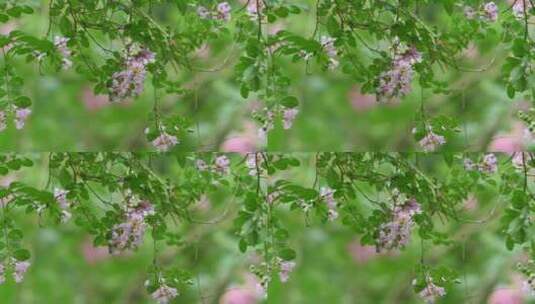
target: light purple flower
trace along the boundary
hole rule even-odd
[[[26,273],[28,269],[31,264],[29,262],[25,261],[16,261],[14,264],[14,269],[13,276],[16,283],[20,283],[22,282],[24,278],[24,274]]]
[[[299,110],[295,108],[291,108],[289,109],[284,109],[283,112],[283,125],[284,129],[289,129],[291,128],[296,117],[299,112]]]
[[[429,130],[425,137],[420,140],[419,144],[425,152],[430,152],[434,151],[440,146],[446,143],[446,141],[444,137],[440,135],[435,134],[432,130]]]
[[[72,66],[72,62],[70,59],[71,55],[71,51],[68,47],[67,44],[70,39],[65,37],[55,36],[54,39],[54,45],[58,51],[62,56],[62,65],[63,69],[68,69]],[[38,59],[39,61],[39,56]]]
[[[166,133],[167,132],[162,132],[157,138],[152,141],[152,145],[160,152],[165,152],[169,150],[179,143],[177,137]]]
[[[497,5],[493,2],[487,2],[483,7],[484,16],[488,21],[493,22],[497,21],[498,15],[498,9]]]
[[[14,118],[16,129],[20,130],[20,129],[24,128],[25,123],[31,113],[31,109],[27,108],[16,108],[15,113],[15,120]]]
[[[6,113],[4,111],[0,111],[0,132],[4,131],[7,127],[7,120]]]
[[[378,97],[380,101],[390,101],[391,99],[404,96],[411,92],[411,84],[414,72],[412,67],[416,64],[422,61],[422,55],[415,47],[411,47],[402,53],[395,55],[393,60],[391,69],[382,73],[379,77]]]
[[[281,261],[280,264],[279,278],[282,283],[286,283],[287,282],[289,278],[289,274],[293,271],[296,265],[296,263],[292,261]]]
[[[392,211],[392,217],[390,221],[382,224],[379,228],[379,235],[377,241],[377,248],[379,252],[402,248],[406,246],[410,239],[411,230],[414,223],[413,217],[421,212],[420,204],[415,199],[409,199],[402,204],[394,207]]]
[[[427,284],[425,288],[419,292],[419,296],[427,303],[430,304],[435,303],[436,299],[445,295],[446,293],[445,289],[442,287],[438,286],[433,283],[431,277],[427,278]]]
[[[131,50],[129,48],[128,53],[125,59],[125,69],[114,73],[113,72],[110,89],[110,101],[120,101],[130,97],[134,97],[140,95],[144,88],[144,83],[147,71],[146,66],[155,61],[155,54],[146,48],[141,47],[137,52],[130,54]]]
[[[491,153],[490,154],[486,154],[483,159],[483,161],[480,167],[480,170],[485,173],[489,173],[489,174],[497,172],[497,159],[495,155]]]
[[[221,174],[228,174],[230,171],[230,161],[226,155],[220,155],[222,156],[218,156],[215,160],[215,170]]]
[[[229,21],[231,18],[231,7],[229,3],[227,2],[222,2],[217,5],[217,18],[225,21]]]
[[[168,303],[178,296],[178,292],[176,288],[173,288],[168,286],[164,284],[162,284],[158,289],[151,294],[152,298],[158,302],[160,304],[166,304]]]

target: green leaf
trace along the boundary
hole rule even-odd
[[[284,248],[279,251],[279,257],[284,260],[289,261],[287,260],[292,260],[296,258],[296,253],[293,249],[289,248]]]
[[[26,108],[30,107],[32,103],[30,98],[25,96],[19,96],[14,102],[17,107],[22,108]]]
[[[280,102],[282,106],[289,108],[293,108],[297,107],[299,103],[297,98],[293,96],[288,96],[284,98],[280,101]]]
[[[16,260],[20,261],[24,261],[28,260],[31,256],[30,252],[28,250],[24,249],[19,249],[15,251],[14,250],[13,256]]]

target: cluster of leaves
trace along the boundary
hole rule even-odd
[[[466,18],[465,7],[481,10],[482,1],[443,1],[439,4],[432,1],[370,1],[366,0],[352,1],[319,0],[314,3],[277,0],[248,1],[244,4],[231,3],[231,21],[218,18],[202,18],[198,12],[199,7],[215,9],[216,1],[172,1],[138,0],[129,2],[121,1],[50,1],[48,29],[43,39],[17,30],[0,37],[0,46],[4,52],[4,89],[0,91],[3,100],[0,106],[4,109],[9,102],[19,107],[29,107],[32,101],[27,97],[16,94],[22,83],[20,77],[16,76],[12,57],[23,56],[29,61],[36,60],[38,53],[41,69],[49,64],[57,72],[61,65],[61,59],[51,40],[52,33],[68,38],[68,46],[72,51],[75,70],[94,83],[96,93],[109,93],[112,74],[124,68],[124,51],[131,43],[143,46],[156,54],[156,61],[148,66],[154,89],[169,94],[186,94],[189,90],[181,86],[181,72],[185,70],[187,75],[197,72],[215,72],[224,67],[205,70],[194,63],[195,52],[217,39],[232,40],[240,51],[239,59],[235,66],[235,72],[241,94],[246,99],[254,91],[272,114],[299,106],[299,100],[292,91],[291,78],[284,73],[286,62],[306,62],[308,74],[314,70],[310,64],[313,60],[325,71],[329,65],[331,55],[322,41],[321,36],[332,37],[341,71],[359,83],[363,92],[376,94],[380,75],[391,68],[396,52],[395,46],[399,43],[413,47],[422,53],[422,61],[414,66],[421,87],[437,93],[448,93],[448,84],[437,76],[437,68],[464,71],[474,71],[460,66],[459,59],[470,44],[498,31],[493,23],[479,15],[474,18]],[[526,8],[521,19],[509,6],[500,8],[499,22],[503,33],[502,42],[512,51],[503,67],[508,94],[512,99],[516,92],[523,93],[533,89],[533,40],[529,32],[530,20],[534,10],[527,1],[523,1]],[[293,15],[314,12],[315,27],[312,34],[294,33],[287,29],[271,32],[270,25],[282,20],[286,24],[291,24]],[[34,13],[34,9],[23,2],[8,2],[0,6],[0,23]],[[161,115],[156,96],[154,110],[150,117],[158,125],[173,126],[165,129],[187,130],[190,124],[187,119]],[[430,12],[444,9],[451,20],[446,24],[439,23]],[[446,136],[457,128],[454,123],[440,123]],[[269,124],[270,115],[257,115],[258,120]],[[148,137],[151,141],[157,136],[149,131]]]

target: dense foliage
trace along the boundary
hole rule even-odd
[[[533,198],[532,174],[535,160],[530,153],[518,153],[512,156],[488,154],[442,154],[341,153],[291,154],[253,153],[247,155],[204,153],[178,154],[120,153],[52,153],[33,155],[1,155],[0,172],[5,176],[16,176],[21,172],[32,172],[46,177],[46,184],[41,186],[15,179],[0,189],[3,237],[0,243],[1,260],[0,277],[2,282],[9,281],[12,273],[15,282],[22,282],[32,260],[32,246],[25,239],[25,231],[20,227],[21,215],[38,218],[39,227],[58,227],[74,224],[78,229],[90,234],[94,247],[105,246],[112,255],[125,257],[144,247],[150,248],[152,260],[145,273],[145,285],[149,294],[162,304],[185,295],[184,301],[194,301],[195,294],[187,291],[200,284],[192,270],[196,262],[185,257],[192,254],[204,256],[213,251],[218,252],[218,261],[224,258],[216,246],[190,252],[200,240],[198,227],[211,227],[215,230],[228,229],[225,234],[232,239],[243,266],[256,276],[258,292],[269,299],[271,285],[292,281],[292,270],[299,268],[302,253],[299,240],[302,229],[324,229],[341,224],[347,232],[358,235],[361,246],[373,246],[378,254],[394,255],[411,247],[417,248],[420,256],[412,260],[412,278],[405,283],[405,289],[413,288],[416,295],[431,303],[442,297],[456,302],[467,296],[459,292],[466,283],[455,265],[443,264],[435,256],[437,251],[454,250],[462,243],[456,232],[474,225],[484,232],[487,226],[502,238],[502,246],[510,250],[520,248],[529,256],[533,256],[532,220]],[[528,257],[518,268],[530,291],[535,269]],[[477,214],[471,213],[466,203],[474,198],[490,199],[490,203],[481,205]],[[199,208],[208,199],[215,203],[202,213]],[[500,215],[499,226],[495,225],[495,214]]]
[[[302,66],[307,75],[343,74],[342,78],[358,85],[362,93],[375,95],[378,103],[402,103],[406,95],[420,96],[420,105],[411,104],[414,140],[425,150],[434,150],[459,136],[461,123],[457,117],[426,109],[425,96],[448,94],[454,99],[460,99],[463,92],[452,84],[456,72],[481,74],[492,66],[501,65],[500,85],[510,98],[520,97],[533,100],[533,67],[534,41],[530,31],[534,12],[532,0],[494,2],[474,1],[337,1],[329,0],[307,1],[257,0],[236,2],[161,0],[112,1],[108,0],[82,1],[52,0],[40,5],[34,1],[3,1],[1,5],[0,22],[31,20],[35,14],[45,14],[47,27],[44,35],[15,29],[0,37],[3,59],[0,122],[0,129],[4,129],[12,119],[17,129],[22,129],[33,108],[30,96],[25,94],[24,77],[18,70],[23,60],[39,67],[39,73],[46,75],[59,74],[71,69],[91,82],[95,94],[108,94],[110,103],[134,99],[148,89],[152,105],[145,127],[146,138],[157,150],[169,150],[199,128],[190,117],[172,111],[177,100],[191,101],[190,107],[198,107],[198,91],[188,83],[200,74],[218,73],[231,67],[233,83],[239,90],[242,99],[262,101],[250,114],[257,122],[258,136],[264,139],[273,128],[290,129],[305,101],[299,97],[293,66]],[[487,52],[497,59],[476,68],[464,59],[467,51],[474,45],[489,43],[489,37],[494,37]],[[202,63],[213,61],[198,54],[208,48],[230,50],[227,58],[217,57],[215,67]],[[528,125],[533,120],[531,111],[524,111],[519,115]],[[171,95],[174,102],[163,107],[160,101]],[[303,21],[313,24],[312,28],[303,30]],[[145,82],[152,84],[145,89]]]

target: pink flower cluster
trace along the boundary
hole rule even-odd
[[[415,199],[408,199],[403,204],[395,206],[392,211],[392,215],[390,221],[381,225],[379,228],[379,233],[376,246],[378,251],[379,252],[402,248],[407,245],[410,239],[411,230],[414,223],[413,217],[421,212],[420,204]]]
[[[158,289],[151,294],[151,297],[155,300],[160,304],[167,304],[177,297],[179,293],[177,289],[169,286],[165,284],[162,284]]]
[[[213,19],[226,21],[230,21],[231,17],[231,7],[229,3],[227,2],[221,2],[216,6],[216,10],[215,11],[211,11],[205,7],[203,6],[198,6],[197,9],[197,13],[200,18],[205,19]]]
[[[12,106],[12,110],[14,111],[14,118],[13,120],[15,124],[16,129],[19,130],[23,129],[27,120],[31,113],[31,109],[27,108],[19,108],[15,106]],[[4,131],[7,127],[7,114],[5,109],[4,111],[0,111],[0,132]]]
[[[474,163],[471,159],[466,159],[464,160],[464,164],[465,170],[470,171],[478,170],[479,171],[483,173],[491,174],[497,172],[498,162],[498,161],[495,155],[491,153],[484,155],[482,162],[478,163]]]
[[[521,0],[515,0],[512,9],[514,15],[517,19],[521,19],[523,20],[528,12],[532,5],[530,1],[528,0],[525,1]],[[524,4],[526,4],[526,8],[525,9]],[[529,14],[528,17],[529,19]]]
[[[444,136],[439,135],[433,132],[431,128],[428,128],[428,131],[426,135],[419,142],[419,144],[425,152],[430,152],[434,151],[440,146],[446,143]]]
[[[283,128],[287,130],[287,129],[291,129],[291,128],[296,117],[299,112],[299,110],[295,108],[292,108],[288,109],[284,109],[283,112]]]
[[[108,245],[111,254],[118,254],[124,252],[125,250],[137,248],[142,243],[147,225],[145,221],[146,217],[154,214],[154,208],[150,202],[146,201],[141,201],[133,205],[128,204],[125,214],[125,221],[119,224],[114,225],[111,232],[111,238]]]
[[[286,261],[280,260],[278,264],[279,264],[279,276],[280,280],[282,283],[286,283],[287,282],[289,278],[289,274],[293,271],[296,265],[296,263],[292,261]]]
[[[399,44],[396,47],[396,54],[393,60],[391,69],[382,73],[379,77],[378,100],[387,102],[399,97],[402,97],[411,91],[411,84],[413,76],[413,66],[422,61],[422,55],[415,47],[411,47],[402,52],[397,51]]]
[[[56,188],[54,191],[54,195],[55,199],[59,206],[61,210],[61,220],[62,222],[66,222],[70,219],[72,215],[71,214],[68,210],[71,206],[71,202],[67,199],[67,195],[69,191],[61,189]]]
[[[155,54],[146,48],[136,48],[139,50],[133,51],[134,47],[130,46],[127,49],[127,54],[124,61],[125,69],[114,73],[112,77],[110,89],[110,101],[120,101],[130,97],[134,97],[140,95],[142,92],[144,87],[144,83],[147,71],[146,69],[148,64],[155,62]]]
[[[435,303],[436,299],[443,296],[447,293],[443,287],[438,286],[434,284],[431,277],[426,277],[427,284],[424,289],[423,289],[419,292],[419,296],[427,303],[430,304]]]
[[[246,161],[246,165],[249,170],[249,175],[251,176],[255,176],[258,174],[257,167],[260,169],[263,158],[261,154],[257,153],[248,153],[247,156]]]
[[[332,189],[328,187],[322,187],[320,190],[320,196],[322,199],[326,204],[328,208],[328,217],[329,221],[333,221],[337,219],[339,214],[338,213],[336,209],[337,205],[334,195],[335,190]]]
[[[522,281],[522,291],[527,294],[533,296],[535,296],[535,277],[532,273],[529,277]]]
[[[71,56],[71,51],[68,47],[67,44],[70,39],[65,37],[55,36],[54,39],[54,45],[58,51],[62,56],[62,68],[66,70],[72,67],[73,61],[72,63]],[[40,61],[44,55],[42,54],[38,54],[36,58]]]
[[[160,152],[164,152],[168,151],[173,148],[173,147],[179,143],[179,141],[176,136],[172,135],[169,134],[164,131],[162,131],[159,136],[152,141],[152,145]]]
[[[258,138],[261,140],[266,140],[268,132],[271,131],[274,127],[274,121],[275,113],[271,110],[270,110],[266,108],[264,109],[265,115],[262,127],[258,129]],[[253,115],[260,115],[262,114],[253,113]]]
[[[6,271],[8,268],[12,268],[13,270],[12,274],[13,278],[16,283],[20,283],[23,281],[25,273],[26,273],[28,269],[31,264],[27,261],[19,261],[13,258],[11,258],[11,260],[6,263],[4,263],[0,264],[0,284],[3,284],[6,280]]]
[[[497,5],[493,2],[487,2],[483,7],[484,18],[491,22],[493,22],[497,21],[498,17],[498,9]]]
[[[481,7],[479,11],[477,11],[473,8],[469,6],[465,6],[464,9],[464,14],[467,19],[471,20],[475,19],[478,14],[480,15],[483,20],[490,22],[496,22],[498,18],[499,11],[497,5],[493,2],[490,2],[486,3]],[[521,2],[523,1],[519,1],[517,2]]]
[[[320,43],[325,52],[329,58],[329,64],[328,66],[330,70],[335,69],[339,66],[339,62],[336,58],[338,52],[334,44],[336,40],[334,38],[326,36],[322,36],[320,39]]]
[[[247,12],[250,17],[251,20],[257,20],[259,14],[260,14],[262,18],[262,12],[264,8],[264,4],[263,1],[259,0],[249,0],[251,1],[247,1]]]
[[[230,173],[230,165],[231,163],[229,159],[226,155],[221,155],[217,157],[216,157],[213,163],[213,165],[208,165],[205,161],[201,159],[197,159],[196,162],[196,166],[199,171],[206,171],[211,170],[222,175],[226,175]]]

